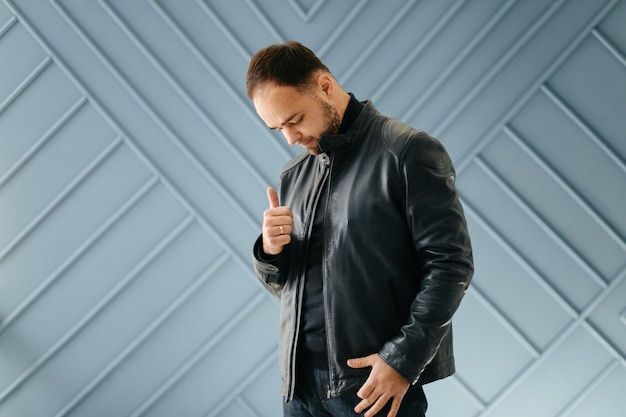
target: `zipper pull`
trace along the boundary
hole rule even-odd
[[[330,164],[330,160],[328,155],[324,153],[320,154],[319,153],[320,163],[320,172],[322,172],[326,170],[329,166]]]

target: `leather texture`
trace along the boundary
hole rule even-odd
[[[442,145],[433,138],[400,122],[381,115],[369,101],[346,135],[327,136],[320,139],[321,155],[302,154],[288,163],[281,174],[278,191],[281,204],[290,208],[295,216],[291,242],[276,259],[266,260],[261,253],[260,236],[255,245],[255,270],[262,283],[279,298],[281,303],[279,356],[284,396],[292,397],[308,239],[323,176],[329,175],[327,205],[324,209],[323,278],[331,395],[359,389],[367,377],[370,369],[352,369],[346,365],[347,359],[365,356],[376,352],[392,367],[414,384],[424,384],[451,375],[454,371],[451,319],[467,289],[473,273],[472,250],[463,211],[454,185],[455,173],[451,161]]]

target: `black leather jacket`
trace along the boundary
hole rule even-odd
[[[365,106],[346,135],[326,136],[319,141],[322,154],[315,156],[306,153],[288,162],[281,175],[278,190],[281,205],[289,207],[295,216],[292,241],[278,257],[269,261],[262,258],[260,236],[255,245],[254,268],[261,282],[280,299],[279,365],[281,370],[283,393],[290,400],[294,392],[296,352],[299,336],[308,239],[323,176],[328,175],[327,206],[320,211],[324,214],[323,262],[322,268],[331,396],[359,389],[369,374],[370,369],[353,369],[347,366],[346,359],[366,356],[376,352],[391,366],[413,384],[423,384],[454,374],[451,320],[471,280],[473,265],[470,241],[463,212],[454,185],[455,173],[449,157],[441,144],[426,134],[380,114],[369,101]]]

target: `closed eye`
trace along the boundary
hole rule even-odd
[[[302,122],[303,118],[302,114],[301,116],[294,120],[291,120],[283,124],[283,127],[279,128],[281,131],[285,124],[286,125],[294,126]]]
[[[280,127],[272,127],[268,126],[270,130],[277,130],[282,131],[285,125],[295,126],[296,125],[302,122],[304,118],[304,115],[302,114],[295,113],[287,118],[283,123],[281,123]]]

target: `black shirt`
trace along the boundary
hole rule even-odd
[[[328,186],[328,181],[324,180],[314,217],[309,245],[309,255],[305,277],[305,284],[304,288],[301,339],[304,349],[317,354],[325,354],[327,350],[325,328],[325,323],[323,299],[322,258],[322,249],[324,233],[323,221],[325,216],[321,209],[326,206]],[[362,109],[364,105],[356,99],[351,93],[351,98],[345,113],[338,133],[343,135],[347,132]]]

